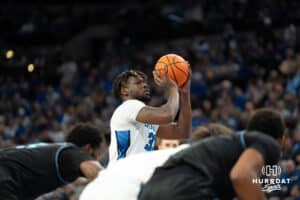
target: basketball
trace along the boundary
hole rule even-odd
[[[171,79],[177,83],[178,87],[180,87],[185,83],[188,78],[189,74],[189,65],[187,61],[185,59],[178,55],[174,54],[168,54],[159,58],[155,66],[155,70],[161,71],[159,72],[164,75],[165,71]]]

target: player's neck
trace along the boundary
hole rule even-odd
[[[122,102],[124,102],[128,100],[133,100],[137,99],[129,96],[125,96],[127,97],[123,97]]]

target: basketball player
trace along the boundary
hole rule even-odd
[[[116,108],[110,121],[111,135],[111,143],[109,149],[110,164],[118,159],[134,154],[152,150],[153,149],[156,136],[167,139],[178,139],[187,138],[191,131],[191,121],[190,88],[190,79],[180,88],[178,94],[178,88],[175,82],[166,75],[160,75],[160,73],[156,71],[153,72],[154,80],[159,87],[163,89],[166,99],[166,103],[158,107],[147,106],[146,104],[150,99],[150,90],[147,81],[147,77],[143,72],[132,70],[121,73],[114,81],[114,93],[115,97],[121,100],[122,104]],[[180,109],[178,121],[178,124],[172,123],[179,109],[179,100],[180,102]]]
[[[94,179],[101,168],[98,161],[102,148],[102,135],[98,129],[91,125],[87,124],[79,124],[70,131],[66,141],[70,143],[59,143],[53,144],[39,143],[0,150],[0,199],[7,200],[25,200],[34,199],[41,195],[73,181],[80,176],[88,178],[90,180]]]
[[[263,165],[274,165],[278,162],[280,154],[280,147],[278,143],[281,141],[285,127],[283,120],[280,114],[272,110],[266,109],[257,110],[249,122],[247,131],[236,134],[213,137],[198,142],[189,148],[185,149],[170,157],[162,167],[158,167],[149,181],[144,186],[140,195],[140,200],[177,200],[220,199],[229,200],[236,196],[238,199],[247,200],[258,200],[265,199],[261,186],[252,182],[253,178],[259,178]]]
[[[175,148],[155,151],[133,155],[124,159],[119,160],[104,170],[100,172],[96,179],[87,186],[82,193],[79,200],[97,200],[100,196],[101,199],[118,200],[137,200],[138,194],[142,185],[148,181],[156,167],[160,166],[168,159],[170,155],[174,154],[179,151],[188,147],[188,143]],[[195,133],[193,131],[192,135],[197,134],[198,137],[191,140],[193,142],[212,135],[227,134],[231,134],[232,130],[224,126],[216,124],[210,124],[212,125],[205,126],[201,129],[197,129]],[[213,133],[209,135],[208,133]]]

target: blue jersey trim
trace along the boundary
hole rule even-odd
[[[55,158],[55,164],[57,175],[59,179],[63,184],[67,184],[71,182],[64,180],[66,179],[63,179],[59,170],[59,156],[62,151],[63,150],[68,147],[68,145],[64,145],[62,146],[56,151]]]
[[[124,130],[126,131],[115,131],[116,135],[117,145],[118,155],[117,159],[124,158],[126,157],[126,153],[130,145],[130,131],[128,130]]]
[[[246,149],[247,147],[244,136],[245,132],[244,131],[240,131],[242,132],[239,132],[240,140],[241,146],[242,144],[243,149]]]

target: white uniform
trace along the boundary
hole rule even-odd
[[[111,165],[106,169],[100,172],[95,180],[88,184],[81,194],[80,199],[81,200],[136,200],[140,190],[141,186],[149,180],[153,173],[156,167],[161,166],[170,156],[183,149],[190,145],[182,145],[174,149],[159,150],[147,153],[143,153],[131,156],[127,158],[119,160]]]
[[[142,123],[135,120],[139,112],[145,105],[144,103],[138,100],[125,100],[121,105],[117,107],[113,114],[110,122],[111,136],[111,143],[109,147],[109,160],[110,164],[121,158],[126,157],[130,155],[153,150],[158,125],[154,125]]]

